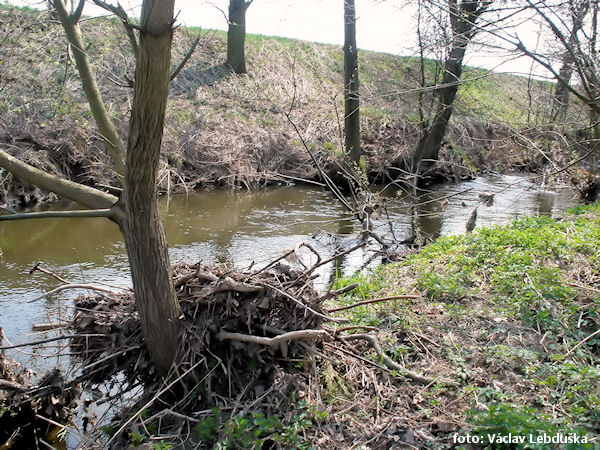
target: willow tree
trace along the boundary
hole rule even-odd
[[[436,106],[432,119],[423,130],[420,138],[412,157],[411,168],[414,174],[424,172],[431,163],[438,159],[439,152],[453,111],[454,103],[459,86],[463,68],[463,63],[467,48],[478,30],[478,20],[492,2],[488,0],[448,0],[439,5],[436,1],[430,0],[426,2],[432,6],[441,7],[447,11],[449,24],[449,39],[447,55],[443,64],[443,72],[441,82],[435,89]]]
[[[77,211],[1,215],[0,220],[52,217],[106,217],[117,223],[124,237],[131,270],[136,306],[139,313],[146,344],[158,374],[166,375],[175,361],[179,345],[180,313],[172,278],[163,224],[158,212],[156,183],[166,105],[171,74],[170,69],[174,0],[143,0],[137,43],[134,94],[127,145],[123,144],[108,115],[84,46],[79,25],[85,0],[80,0],[76,8],[68,12],[64,0],[50,0],[60,19],[71,47],[87,100],[123,188],[122,196],[118,198],[99,190],[57,177],[29,166],[0,149],[0,166],[26,182],[75,201],[90,209]]]
[[[227,63],[235,73],[239,74],[246,73],[245,54],[246,18],[246,11],[254,0],[230,0],[229,4],[228,19],[227,50]]]

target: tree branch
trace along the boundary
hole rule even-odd
[[[21,220],[30,219],[53,218],[87,218],[98,217],[113,218],[115,217],[115,213],[113,209],[93,209],[93,210],[59,211],[50,211],[27,213],[21,213],[0,215],[0,221]]]
[[[403,376],[412,380],[418,383],[428,385],[437,382],[452,386],[458,385],[454,381],[445,379],[440,377],[434,378],[429,378],[409,370],[395,362],[384,353],[377,339],[372,336],[365,334],[356,334],[354,335],[344,336],[342,339],[347,341],[360,339],[366,341],[372,347],[383,362],[389,369],[399,372]]]
[[[84,49],[85,48],[78,21],[74,16],[69,15],[62,0],[50,0],[57,12],[66,35],[73,51],[73,55],[83,88],[96,124],[111,158],[119,181],[123,184],[125,173],[125,161],[126,149],[107,111],[88,56]]]
[[[173,81],[185,66],[186,64],[193,54],[200,40],[200,35],[198,35],[189,50],[175,70],[171,73],[170,77],[170,81]]]
[[[89,284],[67,284],[58,287],[43,294],[33,299],[28,301],[28,303],[32,303],[48,296],[59,292],[68,289],[86,289],[95,291],[100,292],[115,294],[115,292],[106,288],[94,286]]]
[[[79,21],[82,15],[83,9],[85,4],[85,0],[80,0],[78,5],[74,12],[71,14],[72,20],[76,22]]]
[[[321,339],[329,337],[329,333],[324,330],[301,330],[289,332],[273,337],[266,337],[236,333],[221,330],[216,336],[218,340],[233,340],[270,346],[278,346],[282,343],[303,339]]]
[[[119,2],[116,6],[108,3],[101,0],[93,0],[95,4],[112,13],[120,19],[128,37],[134,57],[137,61],[139,45],[134,30],[136,28],[131,22],[126,12]]]
[[[412,295],[409,294],[405,295],[399,295],[381,298],[372,299],[355,303],[351,305],[346,306],[333,309],[327,310],[327,313],[337,312],[353,308],[364,305],[375,303],[390,301],[401,299],[416,299],[420,297],[417,295]]]
[[[36,168],[17,159],[0,148],[0,166],[12,173],[21,179],[44,190],[52,192],[76,202],[84,206],[94,209],[99,209],[110,208],[117,202],[118,198],[94,188],[70,181],[56,176]]]

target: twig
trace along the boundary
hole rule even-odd
[[[599,329],[595,331],[595,332],[588,336],[573,347],[565,354],[565,357],[569,355],[579,347],[597,335],[600,334],[600,329]]]
[[[438,348],[440,347],[440,345],[431,339],[426,336],[421,334],[414,331],[411,331],[411,333],[417,337],[426,341]]]
[[[221,330],[216,336],[217,339],[222,340],[234,340],[244,342],[254,343],[273,347],[279,345],[283,342],[305,339],[314,339],[331,337],[326,330],[300,330],[288,332],[274,337],[266,337],[236,333]]]
[[[65,425],[61,424],[60,423],[48,418],[42,416],[38,414],[35,414],[35,417],[39,419],[47,422],[53,425],[62,429],[65,428]]]
[[[201,420],[188,416],[182,414],[174,411],[170,409],[166,409],[162,411],[171,415],[178,418],[192,422],[197,423],[201,422]]]
[[[165,387],[155,394],[151,400],[150,400],[144,405],[134,414],[126,421],[122,424],[120,428],[116,431],[106,444],[106,448],[109,448],[111,443],[116,439],[118,435],[140,415],[143,411],[147,409],[165,392],[191,372],[204,361],[199,361],[187,370],[181,375],[176,378],[172,381]]]
[[[170,75],[169,81],[173,81],[185,66],[193,54],[200,40],[200,35],[198,35],[192,44],[190,48],[180,63],[177,67]]]
[[[0,379],[0,389],[17,391],[21,392],[25,392],[29,389],[23,385],[18,383]]]
[[[361,242],[357,244],[342,252],[336,254],[329,258],[319,262],[314,265],[303,273],[288,286],[294,286],[311,274],[319,267],[329,263],[330,262],[335,260],[356,250],[361,247],[364,247],[366,244],[366,242]]]
[[[37,297],[27,302],[30,303],[37,301],[44,298],[48,296],[67,289],[87,289],[106,293],[115,294],[115,292],[111,290],[104,288],[91,285],[87,284],[65,284],[67,285],[60,286]]]
[[[128,347],[124,349],[114,353],[112,353],[86,366],[81,369],[81,372],[86,372],[91,369],[91,368],[104,362],[108,360],[119,356],[133,350],[139,349],[140,348],[139,344],[134,346]]]
[[[280,294],[283,295],[297,304],[310,312],[314,315],[321,318],[326,321],[334,322],[339,323],[346,323],[350,321],[349,319],[345,319],[330,317],[316,311],[303,303],[291,295],[267,283],[260,282],[262,285],[270,288],[274,290]]]
[[[434,378],[429,378],[411,371],[396,363],[383,352],[376,338],[372,336],[364,334],[357,334],[342,337],[345,340],[351,340],[360,339],[368,342],[382,360],[385,365],[391,370],[398,371],[401,375],[421,384],[425,384],[425,385],[436,382],[440,382],[452,386],[458,385],[453,381],[444,379],[440,377]]]
[[[338,296],[342,294],[350,291],[358,287],[358,283],[353,283],[349,285],[337,290],[331,290],[329,291],[324,295],[319,298],[320,302],[321,301],[334,297]]]
[[[381,298],[374,299],[363,301],[350,305],[338,308],[327,310],[327,313],[331,313],[345,310],[349,309],[368,304],[389,301],[400,299],[418,299],[420,296],[409,294],[404,295],[400,295]]]
[[[370,331],[374,331],[378,329],[377,327],[360,325],[353,325],[355,326],[351,326],[343,327],[338,329],[332,330],[330,332],[336,335],[342,332],[358,329],[362,329]]]
[[[39,267],[41,263],[42,262],[38,262],[30,269],[29,274],[31,275],[36,270],[51,276],[61,282],[67,284],[71,284],[70,282],[64,279],[52,272],[46,269]]]
[[[183,276],[175,281],[174,282],[174,287],[177,288],[181,286],[190,280],[197,277],[200,271],[200,267],[196,271],[184,276]]]
[[[51,338],[19,344],[0,347],[0,350],[5,350],[41,344],[55,341],[60,340],[73,338],[96,337],[102,337],[109,336],[109,334],[75,334],[71,335],[62,335],[57,337]]]
[[[578,288],[591,291],[591,292],[600,293],[600,289],[596,289],[588,286],[580,285],[582,284],[573,283],[569,282],[571,283],[566,283],[567,285]]]
[[[32,330],[38,332],[43,331],[47,331],[57,329],[64,328],[68,326],[68,323],[64,322],[58,322],[56,323],[47,323],[33,324],[32,326]]]

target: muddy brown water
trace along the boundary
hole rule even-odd
[[[358,227],[331,196],[319,188],[294,186],[273,188],[255,192],[200,191],[162,201],[172,263],[180,261],[214,263],[231,263],[241,268],[263,265],[300,242],[308,242],[326,257],[355,243]],[[50,219],[8,222],[0,222],[0,326],[9,340],[14,344],[52,337],[56,332],[32,333],[32,324],[59,320],[56,311],[62,305],[62,314],[68,314],[69,299],[48,298],[31,303],[27,302],[61,283],[38,271],[30,275],[29,270],[39,261],[43,267],[75,283],[104,283],[114,286],[128,286],[130,282],[128,265],[123,242],[116,226],[105,219],[75,219]],[[541,214],[557,217],[577,201],[571,190],[547,191],[518,176],[485,176],[472,181],[438,186],[421,198],[424,203],[420,208],[422,230],[434,237],[441,235],[462,233],[471,210],[478,200],[478,194],[483,191],[496,193],[493,207],[480,207],[477,226],[506,223],[514,217]],[[395,236],[401,240],[410,231],[406,200],[396,192],[390,191],[386,199]],[[6,351],[7,355],[40,369],[54,365],[57,359],[44,357],[56,354],[56,348],[39,346]],[[320,283],[326,286],[334,272],[348,274],[362,268],[369,256],[359,250],[334,266],[325,267]],[[376,221],[375,226],[381,233],[390,232],[386,221]]]

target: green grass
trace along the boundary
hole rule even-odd
[[[433,358],[442,374],[458,380],[461,386],[454,397],[447,393],[432,395],[412,416],[426,418],[441,405],[448,404],[451,417],[461,416],[466,425],[458,431],[484,437],[488,434],[548,436],[575,434],[592,442],[565,445],[565,448],[597,448],[600,423],[600,336],[594,334],[600,327],[600,294],[598,287],[600,268],[600,202],[591,205],[574,207],[561,221],[539,216],[519,219],[508,225],[483,228],[462,236],[443,237],[399,263],[377,268],[372,274],[362,274],[337,281],[339,287],[355,282],[360,283],[356,292],[348,294],[339,301],[343,304],[415,290],[423,295],[421,299],[374,306],[366,306],[349,310],[351,321],[356,324],[377,326],[390,356],[398,361],[418,367],[423,358]],[[411,341],[396,336],[425,336],[438,346],[427,345],[427,354]],[[552,445],[541,442],[527,448],[550,449]],[[507,448],[493,443],[486,443],[485,448]],[[459,406],[455,398],[470,399]]]

